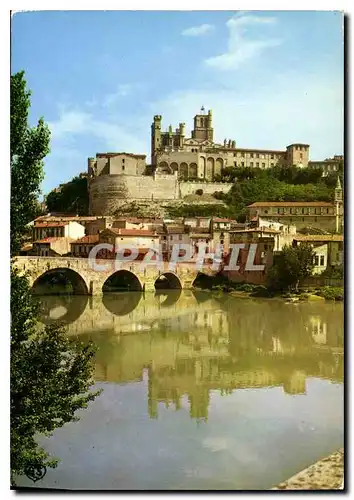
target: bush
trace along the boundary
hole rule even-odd
[[[327,300],[343,301],[344,299],[344,288],[336,287],[324,286],[318,293],[318,295],[323,297]]]
[[[203,190],[201,189],[197,189],[195,193],[197,193],[195,194],[200,196],[203,195]]]

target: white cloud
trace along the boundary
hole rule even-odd
[[[203,36],[213,31],[214,30],[214,26],[209,24],[201,24],[203,25],[195,26],[184,30],[180,33],[184,36],[189,36],[196,37]]]
[[[108,107],[113,106],[123,98],[131,95],[135,92],[142,88],[142,85],[137,83],[124,83],[126,84],[121,84],[117,87],[116,91],[105,96],[102,101],[102,107]]]
[[[258,56],[267,49],[281,44],[281,39],[260,37],[262,25],[266,26],[276,24],[276,18],[272,17],[261,17],[253,15],[236,15],[228,20],[226,24],[229,30],[228,51],[220,55],[208,58],[204,61],[208,66],[222,70],[233,70],[238,69],[240,65],[246,61]],[[257,33],[255,38],[248,35],[248,27],[257,26]]]
[[[126,127],[121,126],[117,123],[96,118],[94,115],[80,110],[74,110],[70,111],[61,109],[58,120],[48,124],[52,133],[52,137],[56,144],[62,145],[67,143],[68,138],[70,138],[72,145],[75,141],[75,137],[82,135],[95,137],[103,141],[105,147],[109,150],[139,152],[143,152],[145,148],[144,141],[139,140],[136,134],[131,134],[127,132]],[[55,145],[51,150],[55,154]]]
[[[214,141],[222,143],[224,138],[236,140],[237,147],[263,148],[284,150],[287,145],[296,142],[310,143],[310,159],[323,159],[343,152],[343,82],[341,76],[327,78],[322,75],[299,75],[294,72],[274,77],[269,85],[261,87],[257,85],[253,88],[249,86],[243,89],[238,87],[236,83],[225,89],[221,89],[217,86],[210,90],[195,88],[167,95],[164,99],[151,104],[151,114],[162,114],[164,129],[170,122],[173,126],[181,122],[186,122],[188,134],[193,122],[193,117],[199,110],[199,105],[203,103],[206,109],[213,109]]]

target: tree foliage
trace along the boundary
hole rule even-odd
[[[229,207],[231,212],[240,220],[247,215],[247,206],[257,201],[331,201],[333,198],[333,189],[324,182],[320,176],[321,172],[316,169],[302,169],[295,167],[276,167],[266,170],[255,168],[250,168],[228,167],[225,170],[228,179],[234,183],[229,193],[221,197]]]
[[[278,256],[275,256],[273,265],[268,272],[268,285],[270,289],[282,291],[288,289],[290,290],[294,288],[297,290],[300,282],[311,275],[314,267],[314,257],[315,255],[310,245],[306,243],[302,243],[299,245],[294,247],[285,245]]]
[[[69,182],[61,186],[60,190],[53,190],[47,195],[46,202],[47,208],[49,212],[74,213],[77,215],[87,215],[89,210],[89,205],[88,188],[87,177],[76,176]]]
[[[11,76],[10,115],[10,126],[11,136],[10,140],[11,156],[11,254],[13,255],[19,252],[21,245],[21,239],[25,231],[25,225],[34,218],[38,210],[38,203],[37,198],[40,191],[40,183],[43,178],[43,160],[49,151],[50,132],[42,118],[38,121],[37,127],[28,127],[28,116],[30,105],[30,92],[26,88],[26,84],[23,71]]]
[[[99,393],[89,391],[91,384],[93,349],[91,345],[86,346],[75,344],[66,337],[62,328],[51,326],[41,327],[38,321],[39,313],[37,306],[33,302],[27,277],[19,274],[11,262],[11,367],[10,390],[11,425],[11,483],[15,484],[16,476],[23,474],[37,476],[47,466],[54,467],[57,460],[50,459],[47,453],[37,445],[36,438],[38,434],[47,434],[66,423],[76,419],[75,411],[84,407]],[[14,255],[20,247],[26,224],[32,217],[40,182],[43,176],[42,161],[49,150],[49,131],[41,119],[35,129],[28,128],[27,122],[30,100],[23,72],[11,76],[11,250]]]

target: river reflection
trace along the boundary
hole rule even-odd
[[[42,319],[46,323],[60,320],[60,306],[67,325],[68,334],[84,341],[92,340],[97,347],[94,377],[98,386],[105,388],[103,393],[83,415],[81,421],[58,430],[47,446],[64,460],[56,472],[49,472],[42,484],[52,485],[55,477],[60,487],[123,488],[261,489],[268,488],[342,445],[343,433],[342,383],[343,379],[343,305],[336,303],[311,303],[287,304],[280,300],[256,300],[235,298],[229,295],[213,296],[206,292],[172,291],[156,294],[122,293],[89,298],[84,308],[81,297],[59,298],[46,296],[42,303]],[[87,464],[83,454],[86,469],[76,463],[76,473],[69,473],[74,461],[62,447],[67,442],[81,450],[92,431],[102,437],[96,444],[107,457],[97,465]],[[209,431],[209,436],[203,435],[203,447],[183,417],[188,412],[190,423],[204,424]],[[198,468],[204,471],[197,474],[188,454],[192,452],[190,439],[198,449]],[[107,463],[108,457],[120,462],[119,482]],[[147,444],[140,434],[153,432],[155,442]],[[117,451],[122,441],[131,448],[132,452]],[[215,441],[215,421],[224,442]],[[250,430],[257,421],[261,426],[253,436]],[[255,469],[255,476],[244,471],[247,464]],[[175,435],[180,441],[167,452]],[[114,436],[105,433],[110,425],[114,425]],[[151,458],[156,460],[156,471],[151,472]],[[139,467],[139,477],[132,475],[135,467]],[[92,480],[93,470],[102,475]],[[243,433],[248,439],[235,439]],[[233,468],[225,461],[234,460]],[[161,463],[161,452],[167,462]],[[274,455],[273,446],[280,448]],[[181,453],[180,459],[171,456]],[[270,464],[264,469],[264,460]]]

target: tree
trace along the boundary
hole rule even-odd
[[[314,267],[314,253],[311,246],[305,243],[302,243],[296,247],[290,246],[284,246],[279,255],[275,257],[273,266],[268,270],[268,287],[274,290],[283,290],[287,289],[292,290],[294,287],[297,292],[299,284],[302,280],[310,276]]]
[[[37,434],[49,434],[65,423],[76,420],[75,411],[84,407],[99,393],[88,390],[92,384],[92,359],[94,352],[92,345],[75,344],[66,337],[63,329],[59,327],[40,327],[38,320],[39,313],[38,307],[33,301],[27,277],[20,275],[11,262],[11,367],[10,390],[11,425],[11,484],[15,484],[17,475],[25,474],[34,479],[41,478],[48,466],[54,467],[58,461],[49,458],[46,452],[39,447],[35,439]],[[30,93],[26,88],[24,71],[11,76],[11,255],[18,253],[25,230],[26,223],[32,218],[36,197],[43,174],[42,162],[49,149],[49,130],[41,119],[35,128],[28,128],[27,120],[30,103]]]
[[[28,114],[30,106],[30,92],[26,88],[26,84],[23,71],[11,76],[10,117],[10,124],[11,136],[10,140],[11,160],[11,255],[18,253],[20,249],[22,236],[25,231],[26,224],[32,220],[38,210],[37,199],[40,189],[40,183],[43,178],[43,159],[49,152],[50,133],[42,118],[38,122],[37,126],[32,128],[28,127]]]
[[[46,200],[46,204],[49,212],[74,213],[78,215],[87,215],[89,210],[89,205],[88,188],[87,177],[83,176],[76,176],[69,182],[61,186],[59,190],[54,190],[49,193]]]

